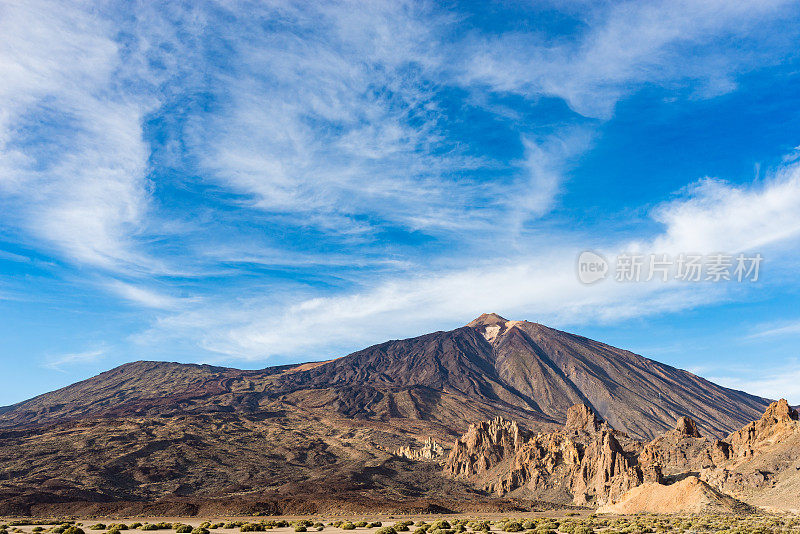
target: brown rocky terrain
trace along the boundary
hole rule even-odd
[[[181,503],[181,507],[233,499],[256,508],[290,510],[332,501],[360,506],[465,508],[484,500],[488,506],[530,506],[530,500],[591,503],[609,499],[648,478],[636,459],[644,447],[636,439],[653,439],[685,415],[703,422],[697,431],[721,438],[759,416],[769,403],[764,399],[718,386],[694,375],[610,346],[526,321],[508,321],[494,314],[485,314],[463,327],[404,340],[389,341],[337,359],[251,371],[209,366],[135,361],[69,387],[0,410],[0,507],[24,512],[47,503]],[[485,465],[467,462],[444,475],[438,458],[472,423],[485,420],[464,443]],[[469,476],[484,477],[478,485]],[[506,477],[491,478],[507,469]]]
[[[458,479],[471,480],[485,490],[497,494],[565,502],[582,505],[602,504],[612,500],[631,488],[640,485],[647,479],[660,481],[660,472],[656,469],[645,472],[638,466],[636,458],[642,447],[640,443],[613,429],[605,422],[599,420],[589,407],[575,404],[568,412],[567,420],[563,428],[552,432],[521,435],[515,423],[497,419],[487,424],[472,425],[465,435],[455,443],[445,465],[445,470]]]
[[[761,418],[746,425],[723,440],[702,438],[694,421],[686,417],[679,418],[674,429],[646,443],[632,439],[599,420],[589,407],[579,404],[570,409],[564,428],[555,431],[521,435],[516,423],[500,419],[473,425],[455,444],[445,464],[445,471],[454,477],[501,496],[529,497],[600,506],[599,511],[606,513],[658,512],[662,513],[743,512],[753,505],[779,510],[797,511],[800,485],[800,424],[797,413],[784,399],[771,404]]]

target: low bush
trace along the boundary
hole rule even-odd
[[[191,534],[210,534],[209,530],[207,528],[203,527],[198,527],[191,530],[190,529]]]
[[[240,532],[263,532],[267,530],[264,525],[256,523],[247,523],[240,526]]]
[[[504,524],[502,529],[506,532],[520,532],[524,530],[523,526],[519,523],[515,521],[510,521]]]
[[[106,530],[106,525],[102,523],[98,523],[89,527],[90,530]]]
[[[297,532],[307,532],[307,527],[304,525],[297,525],[294,527],[294,531]]]
[[[340,527],[343,530],[354,530],[357,526],[351,522],[348,521],[341,524]]]
[[[63,531],[63,534],[85,534],[85,532],[80,528],[72,525]]]
[[[188,534],[192,533],[193,529],[190,525],[182,524],[178,524],[174,525],[174,527],[176,534]]]
[[[137,529],[141,527],[142,525],[143,524],[139,522],[135,522],[130,525],[131,530],[132,529]]]
[[[394,527],[390,526],[380,527],[375,533],[376,534],[396,534],[397,531],[396,531]]]

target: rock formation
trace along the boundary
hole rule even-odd
[[[598,418],[591,408],[585,405],[575,405],[568,410],[567,421],[562,430],[549,433],[539,433],[524,439],[515,423],[498,420],[471,426],[465,435],[456,442],[445,466],[446,471],[455,476],[470,477],[481,481],[484,489],[499,495],[515,492],[541,496],[549,493],[568,493],[572,501],[579,504],[602,503],[641,483],[646,479],[661,479],[657,469],[644,472],[635,465],[635,456],[639,444],[612,429]],[[626,443],[628,450],[620,444],[618,437]]]
[[[409,459],[418,461],[425,460],[433,460],[442,457],[444,453],[444,448],[431,437],[428,437],[422,447],[417,449],[410,446],[402,447],[396,450],[395,455]]]
[[[517,423],[498,417],[493,420],[470,425],[466,433],[456,441],[445,465],[445,471],[457,476],[481,475],[505,459],[513,456],[525,440]]]
[[[692,418],[679,417],[674,429],[644,444],[614,430],[586,405],[575,405],[568,410],[565,424],[561,430],[525,436],[513,422],[498,420],[470,426],[468,432],[457,441],[444,469],[452,476],[468,480],[485,490],[501,496],[540,498],[586,505],[602,505],[601,510],[617,513],[632,513],[638,511],[670,511],[690,512],[707,510],[742,511],[747,508],[738,499],[785,509],[791,508],[800,489],[800,424],[797,411],[782,400],[771,404],[759,420],[749,423],[725,440],[703,438]]]

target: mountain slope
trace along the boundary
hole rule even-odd
[[[330,411],[347,417],[378,420],[403,419],[441,423],[450,435],[457,435],[470,421],[498,415],[510,417],[531,428],[564,422],[569,407],[580,402],[589,405],[615,428],[638,438],[649,439],[673,427],[677,419],[687,415],[698,421],[704,434],[722,437],[759,416],[769,403],[764,399],[725,388],[683,371],[602,343],[526,321],[508,321],[495,314],[484,314],[464,327],[448,332],[437,332],[410,339],[389,341],[331,361],[250,371],[208,366],[146,362],[127,364],[96,377],[13,406],[0,415],[0,427],[16,427],[103,416],[145,416],[190,413],[232,412],[254,414],[293,407]]]
[[[494,314],[485,314],[462,328],[379,344],[338,359],[248,371],[213,366],[155,362],[133,362],[67,387],[0,410],[0,497],[1,510],[28,511],[47,502],[153,502],[167,499],[194,500],[233,498],[272,510],[284,499],[315,504],[335,498],[338,503],[383,503],[389,507],[412,501],[422,508],[490,498],[485,493],[444,477],[436,464],[399,458],[394,451],[419,449],[428,437],[449,445],[473,422],[501,417],[519,422],[521,429],[546,432],[562,427],[569,407],[582,402],[620,431],[647,440],[674,425],[679,416],[693,416],[707,435],[724,435],[759,417],[768,403],[764,399],[723,388],[691,374],[585,338],[524,321],[508,321]]]

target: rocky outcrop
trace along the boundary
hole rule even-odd
[[[731,435],[728,440],[710,440],[702,437],[695,422],[689,417],[679,417],[673,429],[644,445],[617,431],[598,418],[591,407],[581,404],[569,408],[565,425],[557,431],[524,436],[515,423],[500,419],[471,426],[466,434],[456,443],[445,467],[450,474],[469,480],[483,489],[502,496],[540,498],[581,505],[602,505],[621,503],[622,508],[648,510],[652,503],[664,502],[677,510],[688,511],[706,507],[742,510],[736,499],[769,491],[779,496],[795,496],[800,479],[795,472],[800,472],[800,424],[797,412],[783,400],[770,405],[764,416]],[[689,497],[681,498],[681,487],[688,492]]]
[[[763,443],[770,443],[794,433],[798,431],[798,411],[789,406],[786,398],[781,400],[771,403],[762,417],[730,435],[727,441],[730,443],[733,459],[750,458]]]
[[[691,471],[698,472],[703,469],[716,465],[721,458],[721,454],[717,453],[717,449],[726,450],[723,444],[716,445],[701,436],[694,421],[686,416],[679,418],[674,429],[655,439],[645,445],[638,459],[638,464],[643,467],[656,466],[661,469],[664,475],[671,476]]]
[[[581,431],[588,432],[595,432],[599,430],[601,426],[601,421],[597,416],[592,409],[584,404],[577,404],[568,409],[565,426],[566,432],[577,432]]]
[[[680,436],[696,438],[702,438],[697,428],[696,424],[690,417],[683,416],[678,419],[674,432],[678,433]]]
[[[599,419],[589,406],[577,405],[569,409],[566,425],[559,431],[533,435],[524,441],[515,423],[498,420],[471,426],[467,433],[456,442],[445,469],[453,475],[475,479],[483,482],[483,489],[499,495],[522,492],[537,496],[561,492],[576,504],[604,503],[646,480],[661,480],[660,470],[655,467],[644,470],[636,465],[636,456],[640,447],[638,443],[615,431]],[[620,443],[619,439],[625,440],[627,448]]]
[[[505,459],[513,456],[521,446],[525,439],[517,423],[498,417],[491,421],[471,424],[465,434],[456,441],[445,464],[445,471],[456,476],[466,476],[484,473]]]
[[[410,446],[402,447],[395,451],[395,455],[398,456],[417,461],[430,460],[434,460],[443,456],[445,449],[431,437],[428,437],[421,448],[414,448]]]

